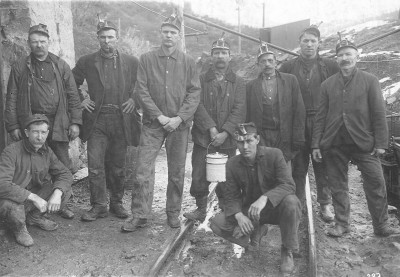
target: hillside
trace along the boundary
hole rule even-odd
[[[129,44],[134,40],[135,45],[143,49],[135,49],[132,54],[139,55],[154,46],[159,45],[159,28],[163,18],[140,7],[129,1],[114,2],[104,1],[72,1],[72,9],[74,20],[74,34],[76,59],[84,55],[92,52],[98,50],[98,43],[96,37],[97,13],[116,23],[120,20],[121,28],[121,43],[129,53]],[[185,19],[185,25],[202,32],[207,31],[208,35],[194,36],[186,37],[186,44],[187,52],[195,58],[200,57],[203,51],[209,52],[212,42],[221,36],[222,31],[212,27],[208,27],[203,24],[190,19]],[[171,4],[167,3],[149,2],[137,2],[148,8],[166,16],[170,15],[173,9]],[[242,51],[246,53],[256,53],[257,49],[257,44],[242,39]],[[237,37],[227,33],[223,36],[231,43],[232,52],[237,52]],[[257,28],[242,26],[242,32],[255,37],[259,37],[259,32]],[[202,18],[235,30],[235,26],[228,25],[217,20],[204,17]],[[193,14],[189,4],[185,4],[184,13]],[[197,32],[186,27],[185,34],[191,34]]]

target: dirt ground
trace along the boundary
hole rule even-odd
[[[27,227],[36,244],[28,249],[15,243],[14,239],[9,232],[0,237],[0,276],[125,276],[129,275],[144,276],[151,265],[162,251],[170,238],[174,235],[176,230],[169,228],[166,223],[165,206],[165,194],[166,190],[165,181],[167,177],[166,154],[162,148],[157,161],[158,165],[156,169],[156,182],[154,195],[153,212],[149,226],[133,233],[121,233],[120,228],[124,221],[110,214],[107,218],[101,219],[88,223],[80,221],[80,215],[89,208],[89,193],[87,181],[81,182],[73,186],[74,196],[69,205],[76,217],[72,220],[67,220],[54,215],[49,216],[59,223],[59,229],[53,232],[46,232],[34,227]],[[188,195],[191,174],[190,155],[188,155],[185,185],[185,192],[186,197],[183,206],[185,211],[188,202],[192,202]],[[124,198],[124,206],[130,209],[130,191],[126,191]]]

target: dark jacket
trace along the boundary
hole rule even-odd
[[[246,194],[250,188],[260,184],[262,194],[268,197],[268,202],[269,200],[275,208],[286,196],[295,194],[295,185],[289,168],[280,149],[261,146],[257,148],[256,160],[257,166],[258,184],[251,183],[248,176],[246,162],[241,155],[235,156],[228,160],[226,167],[226,184],[223,188],[223,196],[225,203],[225,212],[226,216],[230,216],[249,208],[250,207],[243,207],[243,203],[245,203],[246,197],[252,197]]]
[[[208,71],[200,76],[201,92],[199,105],[194,116],[194,124],[192,130],[192,138],[194,143],[206,148],[211,141],[209,129],[215,126],[219,132],[225,131],[230,135],[220,147],[222,149],[236,148],[236,143],[233,137],[237,123],[243,123],[246,117],[246,106],[245,83],[243,79],[234,74],[229,68],[225,75],[225,89],[222,93],[221,101],[219,106],[215,103],[213,103],[216,95],[219,93],[213,90],[214,87],[212,83],[216,80],[215,72],[210,68]]]
[[[36,152],[34,150],[27,138],[7,146],[2,153],[0,157],[0,199],[7,199],[22,205],[31,192],[27,189],[32,189],[40,188],[52,181],[54,189],[59,189],[64,192],[70,190],[73,181],[73,177],[70,171],[58,159],[51,149],[46,144]]]
[[[71,124],[82,124],[82,118],[81,103],[74,79],[69,66],[64,60],[49,52],[49,57],[54,67],[55,71],[56,81],[60,98],[58,108],[55,116],[52,134],[52,140],[57,141],[69,141],[68,134],[68,129]],[[31,55],[20,59],[12,66],[7,88],[6,105],[5,116],[6,128],[8,132],[18,129],[22,130],[27,119],[32,114],[30,101],[31,93],[32,76]]]
[[[158,116],[163,115],[169,117],[179,116],[183,121],[178,128],[183,129],[187,128],[191,125],[193,117],[199,103],[200,89],[199,79],[193,59],[181,51],[177,49],[169,56],[165,54],[161,47],[156,50],[141,54],[138,72],[138,81],[135,90],[137,94],[140,105],[143,110],[143,124],[155,127],[161,127],[157,119]]]
[[[277,88],[278,101],[279,105],[280,134],[282,142],[284,146],[282,150],[287,160],[291,160],[295,154],[293,148],[304,146],[305,138],[304,132],[305,124],[305,110],[298,82],[294,75],[284,73],[276,72]],[[262,130],[263,100],[262,75],[260,74],[258,78],[251,81],[246,85],[247,105],[247,117],[246,122],[254,122],[259,132]]]
[[[83,112],[83,127],[80,134],[81,139],[84,141],[88,140],[97,121],[101,107],[103,103],[105,93],[104,80],[104,75],[100,53],[100,51],[81,57],[72,71],[78,88],[82,85],[85,79],[88,85],[88,93],[91,100],[95,102],[95,110],[91,113],[85,110]],[[122,105],[125,102],[130,98],[134,99],[133,92],[136,81],[138,62],[138,58],[119,52],[117,61],[118,71],[118,87],[117,92],[119,93],[118,101],[121,111],[123,110]],[[139,126],[137,123],[137,114],[135,113],[123,113],[123,122],[125,137],[128,145],[132,145],[137,146],[139,141],[140,131]]]
[[[316,110],[318,107],[320,99],[320,89],[321,83],[331,76],[339,71],[339,67],[336,61],[327,58],[323,58],[318,55],[317,60],[318,71],[320,75],[320,81],[313,81],[312,77],[308,87],[305,83],[301,82],[301,76],[302,64],[301,57],[298,57],[283,63],[279,70],[281,72],[292,74],[296,76],[298,80],[303,99],[304,104],[307,110],[308,109]]]
[[[341,72],[334,75],[329,78],[322,84],[321,93],[321,100],[317,115],[312,142],[312,148],[327,149],[331,147],[332,143],[340,128],[344,124],[356,145],[363,151],[372,151],[374,147],[384,149],[388,147],[388,128],[385,116],[386,116],[384,102],[378,79],[372,74],[356,69],[352,76],[351,80],[345,85]]]

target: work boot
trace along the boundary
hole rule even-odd
[[[327,223],[334,221],[334,214],[331,212],[330,205],[326,204],[326,205],[321,204],[320,207],[320,215],[324,222],[325,221]]]
[[[26,222],[27,224],[32,226],[36,226],[46,231],[53,231],[57,229],[58,228],[58,224],[57,223],[46,218],[41,214],[39,213],[29,213],[26,218]]]
[[[204,197],[196,197],[196,201],[197,209],[191,212],[182,214],[184,217],[190,220],[196,221],[197,220],[201,222],[202,222],[205,220],[207,213],[207,196],[202,196]]]
[[[255,229],[250,236],[250,245],[256,249],[259,249],[261,243],[262,237],[263,237],[268,233],[268,229],[269,229],[267,224],[260,225],[256,226],[255,225]]]
[[[294,264],[292,250],[288,249],[282,245],[281,250],[281,266],[280,268],[282,273],[290,273],[292,272],[294,268]]]
[[[25,223],[24,225],[20,227],[20,228],[13,231],[17,243],[18,243],[23,246],[28,247],[32,246],[34,243],[33,239],[27,230]]]
[[[121,231],[126,232],[133,232],[137,230],[139,228],[145,227],[147,224],[147,219],[135,218],[133,216],[133,218],[124,223],[121,227]]]
[[[67,207],[65,207],[61,209],[60,210],[58,213],[62,218],[69,219],[73,219],[74,217],[74,213]]]
[[[397,234],[400,234],[400,230],[398,230],[388,226],[385,226],[385,227],[378,230],[375,230],[374,228],[374,234],[377,236],[382,237],[386,237]]]
[[[167,217],[167,221],[168,225],[172,228],[179,228],[181,225],[181,223],[179,219],[178,215],[174,214],[168,214]]]
[[[327,232],[328,234],[329,235],[333,237],[340,237],[344,235],[345,234],[350,232],[350,227],[340,226],[342,225],[336,224],[335,225],[335,226],[331,228],[329,228]]]
[[[116,204],[110,204],[110,210],[109,208],[110,213],[113,213],[116,217],[126,219],[124,218],[128,218],[129,214],[127,210],[124,208],[122,204],[118,203]]]
[[[106,207],[98,206],[93,206],[91,209],[83,214],[82,213],[81,220],[84,221],[94,221],[98,218],[104,218],[108,216],[108,212]]]

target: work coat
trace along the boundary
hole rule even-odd
[[[203,147],[207,147],[211,140],[209,129],[213,127],[217,128],[218,132],[226,131],[228,136],[224,143],[219,147],[222,149],[236,148],[236,143],[233,137],[237,124],[245,122],[246,114],[246,106],[245,83],[243,79],[234,74],[232,70],[228,70],[225,75],[225,79],[222,87],[221,96],[215,91],[213,83],[216,79],[214,70],[210,68],[208,71],[200,76],[201,91],[200,98],[200,102],[194,116],[194,122],[192,130],[192,136],[193,142]]]
[[[100,51],[81,57],[72,71],[78,88],[82,85],[85,79],[88,85],[88,93],[91,100],[95,102],[95,110],[91,113],[86,110],[83,111],[83,125],[80,136],[83,141],[87,141],[90,136],[97,121],[104,98],[105,93],[104,74]],[[130,98],[134,99],[133,93],[136,81],[138,62],[138,58],[119,52],[117,59],[118,78],[117,82],[118,86],[117,90],[118,96],[117,101],[121,111],[123,110],[122,104]],[[136,110],[132,113],[122,113],[125,138],[128,145],[138,146],[141,128],[140,118]]]

